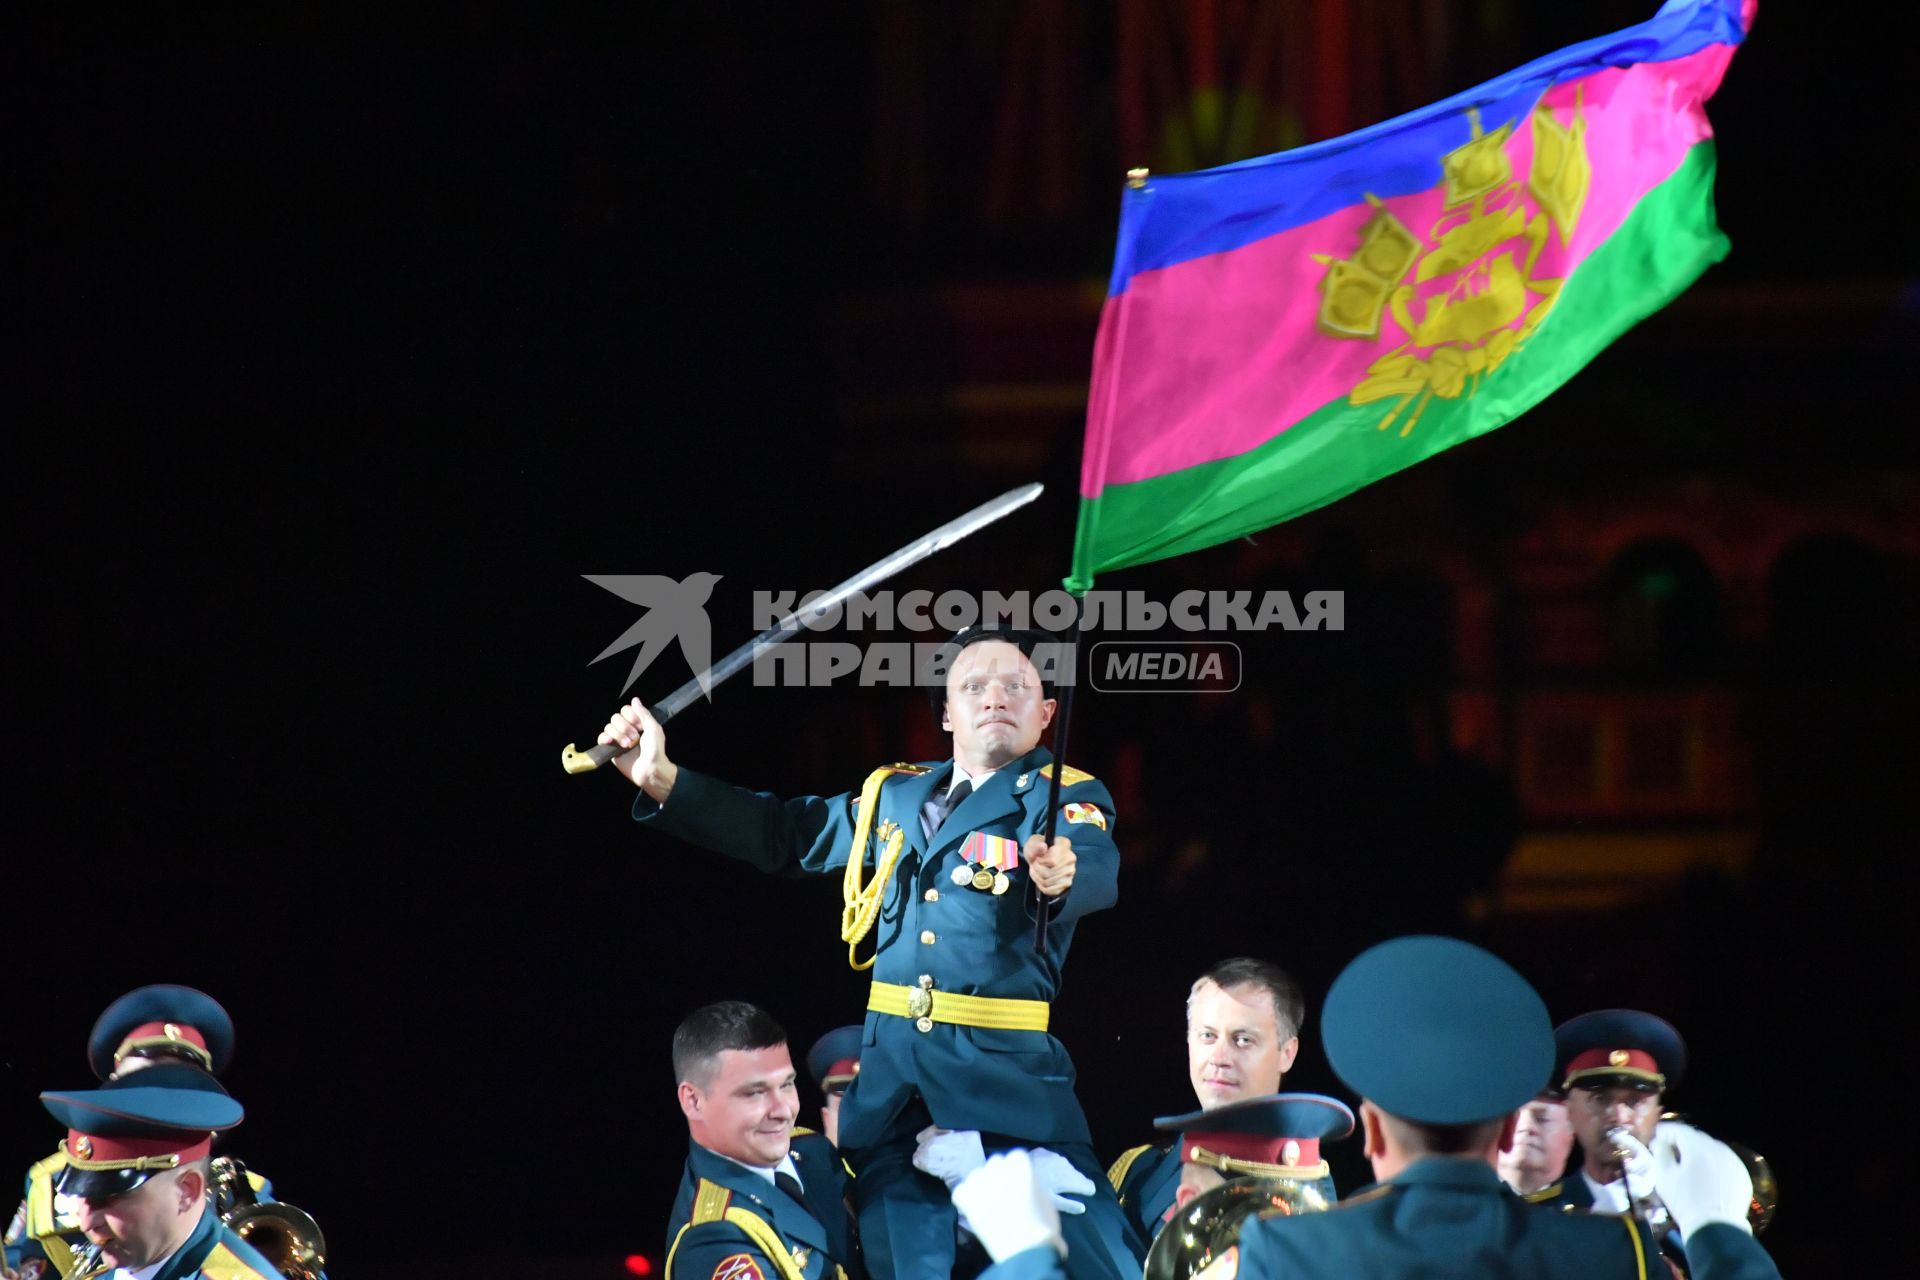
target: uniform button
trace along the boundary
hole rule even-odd
[[[920,935],[920,941],[922,944],[931,945],[937,941],[937,936],[932,930],[925,930]]]
[[[934,1024],[930,1017],[923,1017],[916,1020],[915,1024],[918,1031],[925,1033],[930,1032]]]
[[[924,900],[930,903],[939,901],[940,896],[939,891],[934,888],[930,888],[925,891]]]

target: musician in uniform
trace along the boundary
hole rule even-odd
[[[1556,1086],[1543,1090],[1517,1112],[1514,1138],[1511,1147],[1500,1154],[1498,1168],[1502,1180],[1517,1193],[1524,1195],[1539,1193],[1548,1199],[1558,1194],[1557,1185],[1566,1172],[1574,1141],[1574,1134],[1565,1097]]]
[[[65,1164],[53,1183],[58,1194],[72,1199],[86,1251],[71,1261],[71,1275],[106,1275],[122,1280],[281,1280],[275,1266],[223,1223],[209,1198],[211,1140],[240,1122],[244,1112],[211,1075],[192,1065],[172,1061],[118,1076],[96,1090],[42,1093],[41,1101],[51,1115],[66,1126]]]
[[[767,1013],[750,1004],[729,1000],[694,1011],[675,1030],[672,1055],[680,1102],[692,1143],[669,1229],[666,1280],[848,1280],[860,1275],[844,1195],[846,1179],[837,1153],[824,1136],[795,1128],[799,1105],[796,1077],[784,1031]]]
[[[1190,1081],[1202,1111],[1278,1093],[1285,1073],[1296,1059],[1306,1006],[1299,985],[1283,968],[1263,959],[1239,957],[1219,962],[1193,983],[1186,1006],[1186,1031]],[[1185,1164],[1173,1145],[1142,1145],[1123,1152],[1106,1173],[1120,1201],[1135,1250],[1142,1258],[1174,1207]]]
[[[150,984],[114,999],[96,1020],[88,1038],[88,1061],[103,1082],[129,1077],[156,1064],[187,1064],[219,1077],[233,1058],[234,1030],[230,1016],[216,1000],[195,988],[172,984]],[[25,1278],[40,1272],[65,1277],[75,1250],[85,1245],[71,1200],[56,1193],[56,1182],[69,1163],[65,1145],[28,1169],[22,1201],[5,1234],[6,1263]],[[249,1169],[244,1173],[256,1202],[273,1202],[271,1182]]]
[[[1677,1030],[1662,1018],[1636,1010],[1608,1009],[1581,1015],[1556,1028],[1556,1082],[1567,1097],[1568,1118],[1582,1153],[1578,1170],[1535,1193],[1537,1201],[1573,1208],[1625,1215],[1633,1209],[1623,1158],[1635,1153],[1635,1145],[1620,1140],[1630,1136],[1642,1152],[1651,1146],[1662,1114],[1665,1092],[1680,1080],[1686,1064],[1686,1047]],[[1645,1194],[1649,1189],[1637,1175],[1635,1189]],[[1636,1176],[1645,1162],[1636,1161]]]
[[[1155,1121],[1155,1128],[1178,1135],[1172,1149],[1180,1168],[1169,1219],[1197,1197],[1231,1179],[1252,1176],[1283,1180],[1301,1187],[1304,1200],[1319,1209],[1337,1200],[1329,1163],[1321,1156],[1320,1143],[1345,1138],[1354,1131],[1353,1111],[1338,1100],[1315,1094],[1290,1093],[1254,1098]]]
[[[1537,1094],[1555,1066],[1554,1037],[1544,1004],[1526,981],[1501,960],[1467,943],[1440,937],[1408,937],[1375,946],[1352,962],[1330,988],[1320,1024],[1327,1059],[1338,1076],[1359,1094],[1365,1148],[1378,1181],[1325,1213],[1249,1220],[1238,1240],[1235,1265],[1244,1280],[1309,1280],[1314,1276],[1646,1277],[1664,1268],[1644,1228],[1631,1220],[1544,1210],[1510,1193],[1494,1170],[1498,1151],[1511,1140],[1517,1108]],[[1778,1276],[1746,1226],[1744,1189],[1727,1176],[1727,1160],[1744,1184],[1737,1155],[1691,1130],[1687,1143],[1664,1147],[1657,1158],[1677,1197],[1668,1206],[1687,1236],[1700,1280]]]
[[[859,1233],[868,1267],[879,1280],[949,1280],[956,1247],[956,1216],[942,1182],[912,1167],[919,1134],[929,1128],[980,1133],[987,1148],[1045,1145],[1098,1186],[1067,1228],[1075,1276],[1098,1280],[1127,1276],[1135,1267],[1117,1202],[1101,1178],[1066,1050],[1048,1031],[1051,1007],[1077,922],[1116,901],[1118,864],[1112,799],[1096,778],[1062,766],[1057,839],[1043,840],[1054,761],[1038,743],[1056,705],[1032,657],[1047,640],[1033,633],[971,628],[945,645],[940,720],[954,741],[951,759],[876,769],[857,793],[787,800],[735,788],[669,760],[662,727],[636,700],[617,713],[599,739],[622,749],[614,764],[639,788],[633,814],[640,822],[773,873],[841,874],[844,900],[841,935],[854,968],[874,970],[857,1076],[842,1099],[838,1123],[840,1145],[853,1171]],[[1052,913],[1043,952],[1034,948],[1036,914]]]
[[[859,1072],[859,1056],[864,1029],[860,1024],[838,1027],[820,1037],[807,1052],[808,1072],[822,1095],[822,1131],[837,1149],[839,1107],[844,1094]]]

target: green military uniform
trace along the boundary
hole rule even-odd
[[[138,1195],[155,1175],[189,1167],[208,1158],[213,1136],[237,1125],[245,1113],[212,1076],[193,1065],[170,1061],[109,1081],[97,1090],[41,1093],[42,1105],[69,1131],[61,1149],[65,1162],[51,1181],[53,1193],[97,1204]],[[151,1280],[281,1280],[277,1268],[222,1222],[211,1203],[204,1203],[186,1242],[161,1259]],[[115,1249],[156,1248],[152,1222],[110,1246]],[[85,1278],[107,1274],[106,1265],[69,1256],[70,1266],[59,1274]],[[148,1218],[161,1216],[168,1197],[181,1194],[176,1186],[153,1188],[163,1194]],[[37,1267],[22,1274],[38,1280]]]
[[[692,1143],[669,1230],[665,1280],[846,1280],[859,1274],[849,1215],[845,1204],[846,1176],[837,1152],[821,1135],[798,1129],[789,1153],[801,1192],[798,1198],[745,1166]]]
[[[40,1276],[65,1278],[72,1275],[76,1257],[86,1249],[86,1239],[69,1208],[55,1192],[56,1183],[69,1164],[65,1147],[31,1166],[27,1173],[23,1199],[5,1235],[6,1264],[21,1275],[21,1280],[39,1280]],[[246,1175],[257,1201],[264,1203],[272,1201],[271,1183],[249,1170]]]
[[[147,1063],[186,1063],[218,1076],[231,1062],[235,1034],[230,1016],[216,1000],[195,988],[174,984],[150,984],[118,997],[100,1014],[90,1032],[87,1049],[89,1064],[103,1081]],[[6,1231],[3,1244],[6,1263],[26,1280],[69,1276],[86,1245],[86,1238],[54,1187],[69,1164],[65,1147],[30,1167],[24,1180],[23,1198]],[[245,1175],[257,1203],[273,1202],[272,1182],[248,1169]]]
[[[1329,1166],[1320,1153],[1321,1140],[1342,1140],[1353,1132],[1354,1115],[1343,1103],[1320,1094],[1276,1093],[1242,1100],[1215,1108],[1156,1118],[1155,1129],[1179,1135],[1169,1148],[1137,1148],[1109,1170],[1109,1177],[1129,1216],[1143,1259],[1169,1220],[1177,1216],[1182,1165],[1191,1164],[1215,1171],[1228,1181],[1253,1176],[1286,1186],[1303,1203],[1325,1206],[1337,1198]],[[1150,1172],[1136,1178],[1132,1170],[1146,1160]]]
[[[1414,936],[1384,943],[1359,956],[1332,984],[1321,1021],[1326,1057],[1337,1075],[1369,1103],[1418,1131],[1469,1128],[1504,1118],[1536,1095],[1552,1074],[1556,1056],[1551,1024],[1540,998],[1516,971],[1480,948],[1452,939]],[[1428,1280],[1504,1277],[1640,1280],[1664,1275],[1664,1265],[1644,1228],[1622,1219],[1562,1213],[1528,1203],[1507,1190],[1483,1153],[1420,1157],[1325,1213],[1250,1220],[1240,1235],[1235,1263],[1241,1280],[1312,1280],[1316,1277],[1417,1277]],[[1713,1224],[1695,1231],[1697,1280],[1755,1280],[1779,1275],[1764,1251],[1737,1227]]]

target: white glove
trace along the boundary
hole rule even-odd
[[[949,1131],[931,1125],[916,1134],[917,1144],[912,1160],[914,1167],[942,1180],[950,1190],[966,1176],[983,1165],[986,1159],[979,1131]]]
[[[1046,1243],[1064,1258],[1066,1252],[1053,1195],[1042,1182],[1027,1151],[1014,1150],[995,1155],[962,1179],[952,1190],[952,1199],[966,1228],[977,1238],[995,1262],[999,1262]]]
[[[1661,1122],[1656,1129],[1653,1148],[1661,1197],[1680,1231],[1683,1243],[1699,1228],[1714,1222],[1732,1225],[1750,1233],[1748,1211],[1752,1196],[1752,1182],[1744,1164],[1731,1148],[1694,1127],[1676,1122]]]
[[[1095,1183],[1074,1166],[1064,1157],[1046,1148],[1036,1148],[1031,1151],[1031,1160],[1036,1177],[1051,1192],[1053,1205],[1059,1212],[1071,1215],[1085,1214],[1085,1203],[1070,1197],[1092,1195],[1095,1190]]]
[[[1629,1199],[1633,1203],[1645,1202],[1655,1194],[1658,1177],[1657,1163],[1651,1151],[1623,1126],[1607,1130],[1606,1137],[1622,1154],[1622,1168]]]

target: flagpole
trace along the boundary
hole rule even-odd
[[[1067,766],[1066,755],[1075,691],[1079,682],[1078,646],[1084,609],[1084,597],[1074,594],[1075,610],[1067,641],[1071,661],[1067,669],[1070,677],[1062,693],[1053,738],[1053,764],[1049,777],[1047,811],[1043,834],[1045,844],[1050,848],[1056,836],[1063,773]],[[1038,893],[1033,948],[1036,953],[1045,954],[1053,899]]]

